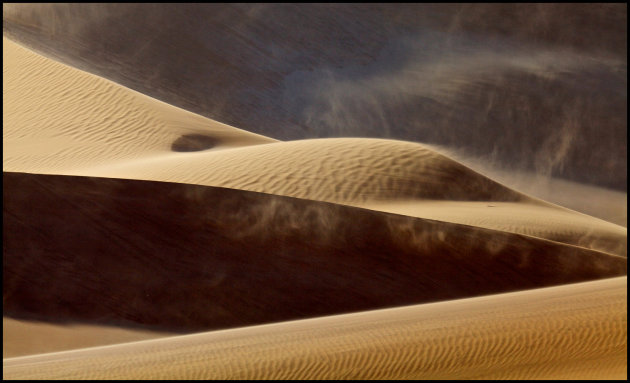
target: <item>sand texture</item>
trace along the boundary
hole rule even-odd
[[[75,69],[33,53],[3,37],[3,169],[31,172],[65,174],[73,170],[121,161],[136,160],[167,153],[175,153],[274,142],[275,140],[230,127],[163,103],[101,78]]]
[[[309,5],[298,10],[292,5],[35,5],[3,6],[3,379],[623,379],[627,377],[627,219],[624,175],[626,95],[618,86],[626,79],[624,62],[611,35],[607,45],[571,39],[550,26],[540,35],[514,21],[517,32],[480,45],[458,33],[499,33],[487,25],[479,31],[467,22],[477,18],[497,20],[502,6],[489,13],[476,13],[482,6],[389,6]],[[467,157],[477,149],[508,169],[521,160],[538,173],[501,173]],[[327,30],[331,36],[284,33],[301,17],[305,29]],[[558,12],[574,23],[565,7],[535,6],[551,21]],[[606,5],[597,14],[616,28],[618,8]],[[166,13],[173,18],[155,38],[143,38]],[[417,46],[429,36],[449,49]],[[440,27],[454,9],[461,9],[459,21]],[[377,34],[372,30],[384,20],[398,20]],[[125,30],[136,38],[125,40],[118,34]]]
[[[626,274],[627,258],[521,235],[450,223],[371,211],[341,205],[231,189],[175,183],[87,177],[3,173],[4,193],[4,315],[72,320],[128,322],[171,329],[199,330],[252,324],[456,298],[582,281]],[[89,301],[96,295],[100,298],[96,304]]]
[[[229,330],[27,357],[3,359],[3,375],[4,379],[139,379],[187,378],[192,379],[532,379],[625,379],[627,372],[627,279],[622,277],[586,283],[438,303]]]
[[[171,333],[163,333],[147,331],[143,329],[128,329],[111,326],[79,325],[61,325],[43,322],[17,320],[3,317],[3,358],[7,358],[33,354],[47,353],[51,352],[122,343],[156,338],[175,335]]]
[[[421,144],[391,140],[347,138],[279,142],[226,126],[167,105],[110,82],[45,58],[16,45],[5,38],[5,91],[16,96],[5,99],[4,160],[4,171],[14,171],[140,179],[217,186],[380,209],[397,213],[466,224],[534,236],[620,255],[626,252],[626,228],[569,211],[512,190]],[[478,208],[490,205],[462,203],[444,205],[436,210],[421,202],[426,200],[512,202],[520,202],[478,212]],[[37,71],[31,67],[41,68],[45,75],[56,80],[49,86],[41,87]],[[27,107],[34,104],[51,105],[44,110],[46,118]],[[26,97],[32,102],[18,102]]]
[[[626,4],[374,4],[363,6],[343,4],[102,4],[3,4],[3,33],[23,44],[69,64],[161,100],[238,128],[283,140],[335,137],[364,137],[387,138],[457,147],[472,155],[490,157],[495,164],[541,172],[574,181],[598,185],[626,192],[627,147],[619,144],[627,140],[627,8]]]

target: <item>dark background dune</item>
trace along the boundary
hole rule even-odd
[[[625,191],[627,179],[627,4],[416,4],[412,5],[174,4],[4,4],[3,9],[3,32],[13,39],[70,64],[175,105],[240,128],[280,139],[352,136],[395,138],[443,145],[508,169],[527,170],[543,176],[553,176]]]
[[[504,292],[626,275],[626,258],[503,232],[377,212],[333,204],[237,190],[176,183],[3,172],[3,315],[18,318],[65,322],[85,322],[148,327],[167,330],[186,331],[223,328]]]

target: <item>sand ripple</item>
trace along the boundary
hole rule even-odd
[[[343,138],[280,142],[198,116],[36,54],[3,38],[3,307],[4,315],[57,322],[85,322],[143,326],[156,329],[203,331],[420,303],[425,305],[223,331],[151,341],[4,360],[3,378],[329,378],[593,378],[626,376],[627,310],[625,277],[486,297],[479,296],[627,275],[627,229],[516,192],[421,144],[383,139]]]
[[[3,378],[8,379],[135,379],[459,379],[575,379],[602,378],[625,379],[627,372],[627,278],[623,277],[586,283],[423,305],[282,323],[103,347],[3,360]]]
[[[33,172],[72,174],[72,170],[109,163],[136,159],[159,153],[169,153],[174,143],[189,135],[213,138],[220,146],[245,145],[274,142],[275,140],[230,127],[158,101],[104,79],[78,70],[36,54],[3,37],[3,165],[4,169]]]
[[[9,171],[111,177],[175,182],[225,187],[343,204],[523,234],[625,256],[627,230],[529,197],[505,187],[422,144],[390,140],[347,138],[280,142],[218,123],[160,102],[108,81],[38,55],[4,38],[4,96],[3,167]]]

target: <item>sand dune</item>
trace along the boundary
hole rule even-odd
[[[500,163],[626,192],[627,122],[627,5],[615,4],[369,4],[147,4],[3,4],[3,33],[59,60],[172,104],[230,125],[283,140],[334,137],[373,137],[432,143],[459,148],[474,156],[491,156]]]
[[[538,237],[620,255],[626,255],[627,228],[553,205],[511,190],[420,144],[401,141],[353,138],[292,141],[248,147],[223,152],[193,153],[183,156],[169,156],[82,171],[76,174],[136,179],[157,180],[226,187],[343,204],[437,220],[471,225]]]
[[[78,325],[57,325],[44,322],[24,321],[3,317],[3,358],[7,358],[33,354],[38,354],[90,347],[137,341],[175,335],[171,333],[163,333],[147,331],[142,329],[127,329],[110,326]]]
[[[4,378],[479,378],[618,378],[626,376],[627,312],[626,300],[627,228],[552,204],[508,187],[423,143],[371,138],[324,138],[282,142],[226,125],[167,104],[110,81],[41,56],[3,37],[3,278],[4,348]],[[222,82],[194,78],[199,88],[183,98],[211,86],[235,104],[216,109],[249,114],[268,130],[270,121],[278,121],[276,89],[308,88],[319,72],[282,82],[263,66],[246,94],[233,98],[233,69],[247,79],[249,63],[213,55]],[[567,159],[577,117],[565,110],[569,122],[541,142],[543,150],[555,150],[551,165],[536,157],[538,166],[559,166]],[[31,39],[42,31],[36,5],[26,20],[19,6],[3,16],[10,19],[4,30]],[[159,82],[165,68],[156,63],[154,74],[165,93],[190,92],[189,72],[167,72],[178,81]],[[479,93],[464,81],[459,93],[447,95],[458,107],[449,113],[470,109]],[[344,88],[343,98],[330,98],[332,111],[308,116],[325,121],[338,111],[332,105],[354,95],[352,84],[334,81],[335,91]],[[200,48],[170,59],[195,69],[195,58],[212,50]],[[85,349],[84,347],[208,330],[215,332]],[[53,41],[64,10],[52,4]],[[618,96],[611,97],[611,125],[618,126]],[[132,55],[141,59],[155,53],[149,44]],[[470,140],[506,144],[482,133]],[[70,349],[80,350],[14,358],[5,357]],[[616,169],[622,165],[597,157],[595,162]],[[376,83],[398,84],[400,79],[383,76]],[[587,155],[569,173],[591,162]],[[468,129],[479,133],[480,120],[476,119]],[[361,86],[375,87],[370,74]],[[447,106],[430,104],[427,114]],[[538,99],[537,86],[528,96]],[[446,88],[464,78],[455,76]],[[602,171],[601,179],[616,185]],[[435,116],[422,123],[441,121]]]
[[[627,277],[461,300],[305,320],[72,351],[7,359],[3,359],[3,379],[166,379],[515,379],[625,379],[627,375],[627,302],[626,297]]]
[[[218,123],[168,105],[97,77],[45,58],[18,46],[5,38],[4,90],[13,97],[4,97],[4,170],[11,171],[96,176],[177,182],[226,187],[350,205],[457,223],[479,225],[487,228],[534,236],[620,255],[626,252],[626,229],[561,209],[511,190],[420,144],[402,141],[371,139],[328,139],[279,142]],[[456,204],[426,205],[426,200],[520,202],[524,204],[503,204],[500,209],[473,210],[484,204]],[[483,219],[470,219],[471,207],[477,218],[481,212]]]
[[[437,145],[430,145],[429,147],[449,157],[494,180],[515,190],[557,205],[622,226],[627,228],[627,193],[603,187],[575,182],[564,179],[552,177],[548,175],[529,172],[518,171],[514,169],[507,170],[503,164],[486,160],[474,159],[468,155],[449,148]]]
[[[186,184],[106,178],[4,173],[4,222],[4,314],[20,318],[144,325],[167,330],[204,330],[459,298],[626,275],[627,258],[531,237],[494,230],[372,211],[342,205],[246,191]]]
[[[228,126],[163,103],[101,78],[75,69],[38,55],[18,45],[3,37],[3,166],[4,170],[65,174],[72,170],[163,154],[202,150],[216,150],[228,147],[267,143],[275,140]]]
[[[622,256],[627,256],[627,228],[617,225],[566,209],[551,208],[537,204],[493,201],[432,201],[402,200],[396,201],[374,202],[359,203],[355,205],[375,210],[473,226],[527,235],[605,252]]]
[[[156,158],[150,162],[129,163],[85,170],[89,175],[138,179],[158,180],[226,187],[345,204],[370,200],[387,200],[405,198],[447,200],[498,201],[531,201],[527,197],[498,184],[454,161],[419,144],[401,141],[373,139],[340,138],[336,139],[302,140],[247,147],[222,152],[194,153],[181,156],[172,156]]]

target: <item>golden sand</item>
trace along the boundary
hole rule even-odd
[[[626,252],[626,228],[547,203],[512,190],[421,144],[391,140],[347,138],[280,142],[231,127],[173,107],[108,81],[40,56],[4,38],[4,91],[10,97],[4,97],[4,170],[26,172],[111,177],[176,182],[225,187],[351,205],[418,217],[472,225],[538,237],[620,255]]]
[[[625,379],[627,372],[627,304],[626,300],[627,278],[622,277],[592,282],[490,296],[252,327],[33,356],[3,359],[3,378],[8,379],[267,379],[597,379]]]
[[[50,323],[20,320],[3,317],[3,358],[7,358],[33,354],[38,354],[66,350],[143,340],[167,336],[174,334],[154,332],[138,329],[126,329],[110,326],[54,324]]]
[[[597,259],[613,259],[618,267],[626,251],[627,229],[511,190],[422,144],[390,140],[346,138],[282,142],[234,128],[166,104],[106,80],[45,58],[3,37],[3,171],[10,172],[125,178],[223,187],[365,208],[425,219],[408,223],[400,218],[386,218],[386,222],[404,223],[384,228],[409,240],[426,239],[415,230],[433,220],[479,233],[485,238],[510,238],[536,255],[539,248],[556,249],[564,254],[596,254]],[[626,276],[586,283],[482,297],[259,326],[56,353],[3,359],[4,379],[97,378],[188,378],[192,379],[351,378],[391,379],[412,378],[545,378],[550,379],[627,378],[627,329]],[[30,325],[5,319],[4,356],[55,350],[147,338],[156,335],[87,327],[73,329]],[[457,230],[449,230],[446,237],[430,242],[442,246],[462,242]],[[15,337],[21,334],[38,338],[39,346],[16,345]],[[83,338],[58,343],[59,335]]]

